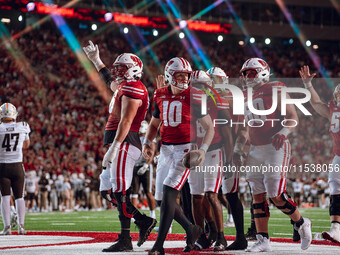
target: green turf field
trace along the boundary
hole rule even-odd
[[[26,213],[25,226],[28,231],[88,231],[119,232],[120,228],[117,210],[106,210],[108,211],[66,212],[31,213]],[[269,226],[269,235],[273,237],[291,237],[292,233],[292,226],[289,218],[277,209],[270,209],[271,216]],[[309,217],[312,221],[312,229],[313,233],[329,230],[330,224],[328,209],[311,208],[307,209],[300,208],[300,211],[305,217]],[[249,209],[245,209],[245,232],[250,225],[250,214]],[[183,229],[175,222],[173,228],[173,233],[184,233]],[[226,235],[235,235],[235,228],[225,228],[224,230]],[[131,232],[138,232],[138,230],[132,222]],[[159,219],[159,210],[156,210],[157,219]],[[226,210],[224,210],[224,219],[226,219]],[[2,219],[1,220],[0,227],[3,228]],[[145,211],[146,215],[150,212]]]

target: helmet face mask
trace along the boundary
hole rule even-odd
[[[10,103],[4,103],[4,104],[0,106],[0,117],[1,121],[4,120],[11,120],[15,121],[17,117],[18,113],[15,106]]]
[[[192,72],[191,66],[187,60],[183,58],[175,57],[168,62],[165,67],[165,82],[170,85],[175,87],[181,90],[186,90],[189,86],[189,81],[190,75]],[[183,76],[182,78],[180,74],[187,74],[187,78]]]
[[[240,71],[241,78],[241,82],[244,87],[254,87],[260,84],[261,84],[265,83],[269,81],[270,71],[268,64],[263,60],[259,58],[251,58],[246,61],[243,65],[241,70]]]
[[[229,78],[226,74],[221,68],[217,67],[211,67],[207,72],[207,74],[211,77],[212,81],[212,87],[216,88],[214,87],[217,85],[227,85],[229,82]],[[219,88],[215,90],[219,93],[220,93],[226,90],[222,88]]]
[[[143,64],[139,57],[133,54],[129,53],[125,53],[118,56],[113,64],[113,67],[111,71],[113,77],[115,81],[119,84],[125,80],[140,80],[142,75]]]

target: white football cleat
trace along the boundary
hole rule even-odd
[[[301,238],[301,249],[304,250],[308,249],[311,243],[312,239],[312,233],[311,226],[311,222],[309,218],[302,218],[304,219],[304,223],[298,228],[294,225],[294,227],[298,232]]]
[[[330,231],[324,232],[322,232],[322,237],[327,240],[329,240],[335,243],[339,243],[340,241],[340,228],[339,230],[340,224],[334,223],[332,223]]]
[[[256,237],[257,240],[255,244],[251,247],[246,249],[245,251],[248,252],[270,252],[272,251],[270,243],[270,239],[266,238],[259,234],[257,234]]]
[[[230,221],[227,221],[222,225],[226,228],[231,227],[235,227],[235,226],[234,222]]]
[[[10,224],[9,226],[7,226],[3,229],[4,230],[0,232],[0,235],[12,235],[11,228]]]
[[[10,224],[12,229],[16,227],[18,225],[17,220],[18,220],[17,215],[16,213],[11,213],[11,215]]]
[[[27,234],[27,232],[24,227],[24,225],[19,225],[18,229],[18,233],[19,235],[23,235]]]

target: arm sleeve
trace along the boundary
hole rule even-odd
[[[153,113],[153,117],[158,118],[159,120],[160,116],[160,110],[157,104],[157,102],[155,102],[154,112]]]
[[[100,68],[99,73],[101,77],[108,86],[110,86],[111,82],[113,81],[113,79],[111,75],[110,70],[106,67],[105,67],[101,69]]]

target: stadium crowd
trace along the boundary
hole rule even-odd
[[[98,210],[104,207],[98,192],[98,177],[101,171],[101,163],[105,150],[102,145],[105,124],[108,117],[108,103],[104,101],[75,55],[58,30],[48,25],[41,26],[38,34],[34,30],[23,35],[12,46],[0,44],[0,104],[9,101],[17,107],[19,114],[18,120],[25,120],[31,125],[31,148],[24,155],[24,164],[27,174],[27,180],[34,179],[34,189],[26,193],[34,193],[33,199],[27,201],[28,208],[33,211],[36,204],[38,210],[71,210],[79,208]],[[299,114],[300,120],[299,127],[290,137],[293,152],[291,161],[292,165],[324,163],[330,164],[332,156],[332,142],[328,131],[329,125],[326,119],[319,116],[309,107],[314,115],[310,117]],[[299,47],[289,48],[283,45],[260,49],[276,78],[285,77],[298,78],[298,68],[303,65],[314,66],[304,49]],[[241,65],[246,59],[255,55],[249,46],[232,46],[223,43],[211,42],[202,47],[213,63],[223,68],[230,77],[238,77]],[[175,56],[182,56],[187,59],[191,59],[189,53],[179,40],[167,40],[152,48],[161,65],[156,65],[150,54],[144,53],[142,58],[147,71],[142,81],[148,86],[149,95],[151,99],[156,86],[154,77],[162,71],[158,66],[164,66],[167,60]],[[324,206],[327,195],[327,187],[322,184],[318,175],[304,171],[300,173],[293,173],[289,176],[292,180],[303,179],[303,186],[300,192],[301,201]],[[92,39],[98,44],[103,61],[108,67],[121,52],[133,52],[128,42],[122,37],[116,37],[109,32],[105,32]],[[338,52],[326,51],[319,51],[321,60],[330,77],[337,77],[340,73],[340,57]],[[322,80],[320,86],[316,85],[315,88],[325,101],[331,99],[333,93]],[[86,45],[88,37],[84,32],[78,31],[76,35],[80,43]],[[45,206],[46,190],[49,195],[49,207]],[[151,107],[146,119],[151,119]],[[40,203],[34,202],[40,194]],[[243,194],[248,194],[246,184]],[[17,55],[10,55],[14,48]],[[291,181],[293,186],[298,181]],[[49,180],[43,182],[42,178]],[[17,31],[11,31],[12,35]]]

